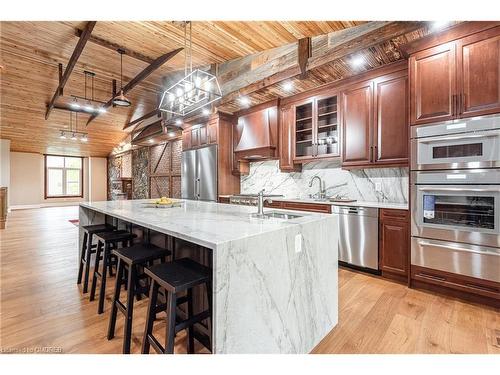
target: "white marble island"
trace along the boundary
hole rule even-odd
[[[251,217],[256,208],[195,201],[184,201],[181,207],[162,209],[145,206],[146,199],[129,201],[109,201],[81,203],[80,208],[80,225],[102,223],[106,215],[199,245],[212,250],[214,316],[212,330],[212,352],[217,353],[309,353],[324,336],[334,328],[338,320],[338,269],[336,216],[300,212],[301,217],[289,220],[277,219],[259,219]]]

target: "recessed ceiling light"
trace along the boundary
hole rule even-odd
[[[176,125],[182,125],[183,121],[180,119],[176,119],[175,122]]]
[[[250,100],[249,98],[245,96],[241,96],[239,99],[240,104],[245,105],[245,106],[250,104]]]
[[[431,29],[435,31],[445,28],[449,23],[449,21],[434,21],[433,23],[432,21]]]
[[[150,143],[154,143],[154,140],[153,139],[149,139],[148,142]]]
[[[351,65],[354,67],[360,67],[364,62],[364,60],[362,56],[356,56],[351,59]]]
[[[202,114],[206,116],[210,114],[210,110],[206,108],[203,108],[202,113]]]
[[[177,134],[174,132],[169,132],[167,135],[171,137],[175,136]]]
[[[294,87],[293,82],[289,81],[288,81],[284,83],[283,88],[284,90],[288,92],[292,91]]]

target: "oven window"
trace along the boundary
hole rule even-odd
[[[436,159],[453,158],[464,157],[483,156],[483,143],[475,143],[473,144],[452,145],[446,146],[439,146],[433,147],[433,158]]]
[[[494,219],[495,215],[494,208],[494,204],[495,198],[486,196],[460,196],[438,195],[423,195],[423,202],[424,209],[423,214],[423,222],[429,224],[433,224],[451,226],[456,226],[480,229],[495,229]]]

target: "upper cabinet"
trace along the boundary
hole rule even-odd
[[[290,113],[291,118],[287,120],[293,124],[293,133],[294,161],[299,163],[319,158],[339,157],[339,142],[338,99],[337,95],[327,95],[311,98],[293,105]]]
[[[343,160],[342,165],[345,167],[371,164],[373,156],[373,146],[372,142],[373,136],[373,81],[367,81],[353,86],[342,92],[342,110],[343,154]]]
[[[410,56],[409,63],[410,85],[410,123],[414,125],[467,117],[496,113],[500,112],[500,27],[495,27],[456,40],[416,52]]]
[[[342,165],[345,168],[357,167],[392,166],[408,165],[408,128],[407,124],[408,112],[407,98],[408,78],[405,69],[400,71],[382,76],[350,86],[342,92],[342,138],[343,142]]]
[[[452,119],[455,115],[456,75],[455,46],[453,42],[443,45],[419,52],[409,58],[409,67],[411,86],[410,96],[411,98],[411,118],[412,124],[418,124],[436,121],[443,121]]]

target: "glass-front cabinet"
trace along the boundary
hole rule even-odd
[[[338,100],[336,95],[331,96],[325,96],[308,99],[307,101],[294,105],[295,117],[295,153],[294,160],[299,162],[317,158],[340,157],[339,139]]]

